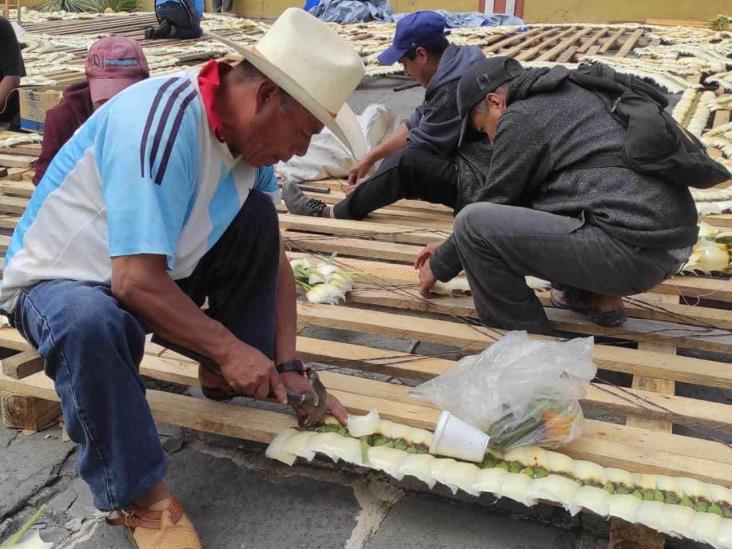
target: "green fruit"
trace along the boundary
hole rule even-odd
[[[633,490],[632,488],[627,486],[623,484],[619,484],[616,489],[616,493],[622,495],[627,495],[632,494]]]
[[[694,508],[694,502],[687,496],[683,496],[678,504],[687,507]]]
[[[646,500],[647,501],[654,501],[655,499],[655,490],[651,489],[644,489],[642,493],[642,499]]]
[[[373,441],[372,445],[376,447],[385,446],[387,442],[387,439],[379,436],[374,438]]]
[[[387,439],[384,444],[384,446],[389,448],[393,448],[395,447],[395,443],[393,440]]]
[[[534,473],[535,475],[534,469],[531,467],[526,467],[522,469],[521,469],[520,473],[524,474],[530,477],[534,478]]]
[[[337,432],[341,435],[343,436],[347,436],[349,435],[348,431],[346,427],[340,427]]]
[[[513,473],[520,473],[522,468],[521,464],[517,462],[511,462],[509,465],[509,471]]]
[[[726,506],[728,505],[723,505],[722,508],[723,516],[726,518],[732,518],[732,507]]]
[[[486,454],[482,463],[482,467],[485,468],[492,468],[496,466],[497,465],[497,461],[495,457],[494,456],[490,454]]]
[[[407,447],[407,446],[406,442],[399,440],[400,441],[396,441],[394,445],[394,448],[398,450],[406,451]]]
[[[508,462],[503,461],[499,463],[498,464],[496,467],[502,469],[506,471],[509,471],[509,466]]]
[[[709,505],[706,501],[702,500],[697,500],[694,507],[697,512],[708,512]]]
[[[550,472],[545,469],[541,468],[536,468],[535,471],[534,478],[544,478],[548,476]]]
[[[613,494],[616,492],[616,488],[614,484],[612,484],[614,483],[607,481],[603,487],[603,489],[607,492],[611,494]]]
[[[643,500],[643,494],[641,490],[637,489],[632,492],[632,494],[633,496],[639,499]]]
[[[707,512],[719,515],[719,516],[723,516],[723,512],[721,506],[716,503],[713,503],[708,507]]]
[[[663,492],[659,490],[655,490],[654,493],[654,501],[663,502],[664,502],[664,496]]]

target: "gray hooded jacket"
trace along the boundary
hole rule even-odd
[[[697,212],[689,190],[625,168],[615,167],[584,169],[572,169],[571,164],[593,155],[621,150],[626,131],[607,111],[601,100],[591,92],[569,82],[549,94],[543,91],[556,89],[558,79],[566,77],[566,68],[556,66],[531,83],[531,94],[524,99],[510,102],[500,120],[493,148],[493,157],[486,184],[478,194],[477,200],[526,207],[554,214],[584,219],[588,223],[598,226],[614,238],[633,246],[652,249],[676,249],[693,245],[697,237]],[[452,236],[429,262],[436,278],[448,281],[462,270]],[[537,179],[537,173],[549,174]],[[522,83],[513,81],[511,87]]]

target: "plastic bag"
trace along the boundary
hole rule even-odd
[[[578,400],[583,397],[590,381],[594,378],[597,369],[591,358],[593,338],[579,338],[565,342],[530,340],[526,332],[515,331],[506,334],[501,340],[484,350],[481,354],[465,357],[451,370],[413,389],[410,394],[426,399],[487,433],[491,437],[490,446],[503,450],[531,444],[552,447],[562,446],[580,435],[583,416]]]

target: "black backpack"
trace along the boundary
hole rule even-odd
[[[601,63],[586,63],[569,72],[569,80],[592,92],[600,98],[613,116],[626,130],[624,150],[615,154],[598,154],[573,164],[571,168],[624,167],[632,169],[639,173],[656,177],[672,185],[687,187],[708,188],[732,178],[726,167],[710,158],[700,140],[677,123],[665,109],[668,104],[666,97],[654,86],[637,77],[616,72],[613,68]]]

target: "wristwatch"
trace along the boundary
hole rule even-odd
[[[276,367],[277,372],[280,374],[293,371],[302,374],[304,374],[307,369],[303,361],[299,359],[296,359],[289,361],[278,364]]]

